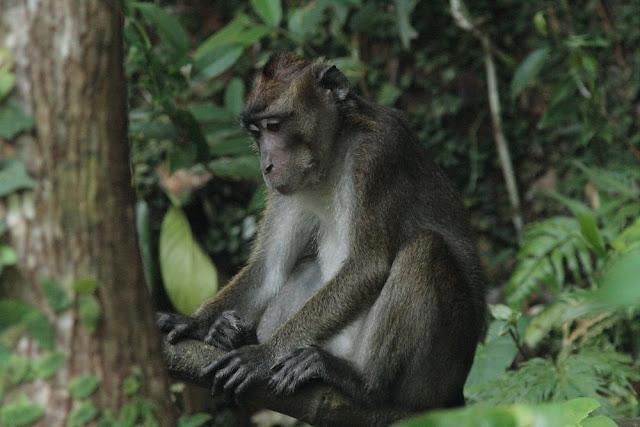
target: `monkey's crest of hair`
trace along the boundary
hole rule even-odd
[[[314,94],[311,88],[316,82],[319,72],[328,65],[322,60],[311,61],[290,53],[276,53],[269,59],[255,79],[245,107],[247,113],[254,113],[263,110],[267,105],[272,104],[277,98],[281,98],[286,103],[286,99],[297,99],[299,94],[304,93],[308,96],[303,98],[313,98]]]
[[[268,80],[285,81],[290,80],[293,76],[309,66],[313,63],[310,61],[290,53],[277,53],[272,56],[264,66],[261,73],[262,77]]]

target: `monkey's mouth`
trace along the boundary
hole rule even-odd
[[[290,194],[292,191],[292,189],[290,185],[282,184],[283,185],[279,185],[275,186],[276,191],[281,194],[284,195]]]

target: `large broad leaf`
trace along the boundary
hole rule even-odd
[[[531,426],[552,427],[579,426],[581,422],[587,418],[592,411],[599,407],[599,403],[595,399],[585,398],[578,398],[564,402],[547,403],[538,405],[518,405],[491,407],[485,406],[473,406],[461,409],[433,411],[419,417],[397,423],[396,426],[407,427],[473,427],[477,426],[490,427],[527,427]]]
[[[152,3],[134,3],[133,6],[138,9],[147,21],[158,33],[164,42],[178,52],[184,54],[188,48],[189,44],[189,36],[176,17],[166,12],[163,8],[159,7]]]
[[[33,188],[35,183],[29,176],[23,163],[16,160],[10,160],[6,161],[0,161],[0,197],[5,196],[17,190]]]
[[[181,209],[177,207],[171,207],[163,219],[160,234],[160,263],[162,275],[166,291],[175,308],[180,312],[187,315],[191,314],[205,301],[210,298],[216,293],[218,285],[217,273],[215,267],[209,258],[202,250],[192,234],[187,218]]]
[[[476,384],[485,383],[496,379],[501,376],[512,363],[518,351],[513,339],[507,335],[500,335],[500,332],[504,325],[504,321],[494,321],[490,326],[487,338],[477,349],[473,365],[466,383],[464,387],[472,387]]]
[[[634,249],[621,255],[612,262],[606,269],[603,276],[601,288],[596,292],[595,301],[618,307],[631,306],[640,306],[640,249]]]
[[[245,47],[238,45],[224,45],[211,51],[198,60],[194,65],[197,71],[196,75],[193,79],[197,80],[203,80],[215,78],[231,68],[242,55]]]
[[[256,25],[247,15],[241,14],[237,16],[224,27],[205,40],[196,50],[193,57],[198,60],[209,54],[212,51],[222,46],[231,45],[238,45],[247,46],[251,45],[271,32],[269,27],[262,25]]]
[[[244,102],[245,89],[244,84],[241,79],[237,78],[233,78],[227,85],[224,95],[224,103],[227,110],[234,115],[238,115],[242,110]]]
[[[525,88],[535,79],[547,58],[549,52],[549,48],[541,48],[530,53],[524,61],[519,65],[514,74],[511,84],[511,94],[513,98],[516,98],[522,91]]]
[[[32,117],[24,113],[17,103],[13,99],[9,98],[3,105],[0,105],[0,138],[8,139],[12,139],[17,135],[23,131],[31,129],[35,123]]]
[[[262,19],[266,24],[275,27],[279,25],[282,18],[282,7],[281,0],[251,0],[251,4],[254,10]]]

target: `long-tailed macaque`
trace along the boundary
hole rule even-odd
[[[248,263],[215,298],[204,303],[192,318],[166,314],[159,316],[159,324],[171,341],[193,337],[229,351],[201,372],[214,377],[214,388],[236,397],[258,381],[268,384],[275,393],[289,394],[311,380],[328,383],[363,405],[419,410],[464,405],[463,389],[485,321],[484,280],[466,212],[456,191],[417,139],[400,112],[367,101],[353,92],[346,77],[334,66],[321,61],[310,62],[285,53],[273,56],[256,78],[240,122],[254,137],[268,191],[268,203]]]

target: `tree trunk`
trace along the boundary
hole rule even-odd
[[[123,381],[138,367],[141,387],[134,395],[153,405],[155,418],[163,425],[174,425],[174,414],[169,400],[168,381],[153,320],[150,298],[144,285],[133,219],[134,196],[129,167],[125,79],[123,71],[123,16],[119,0],[0,0],[0,46],[11,48],[15,63],[16,89],[12,95],[35,122],[34,130],[10,142],[0,142],[24,162],[36,184],[34,189],[0,201],[0,216],[4,213],[9,229],[9,242],[20,258],[10,284],[11,291],[44,312],[54,328],[57,349],[68,353],[67,363],[49,380],[26,383],[20,387],[32,400],[47,409],[38,425],[51,426],[65,425],[74,404],[66,385],[76,376],[94,374],[102,381],[92,398],[98,411],[108,410],[116,414],[125,403],[131,400],[123,391]],[[72,307],[59,313],[54,312],[45,301],[42,279],[54,279],[72,296]],[[94,332],[85,318],[83,303],[95,295],[100,306],[100,317]],[[22,338],[16,350],[29,358],[45,354],[33,341]],[[84,295],[72,288],[80,283],[98,285],[94,294]]]

